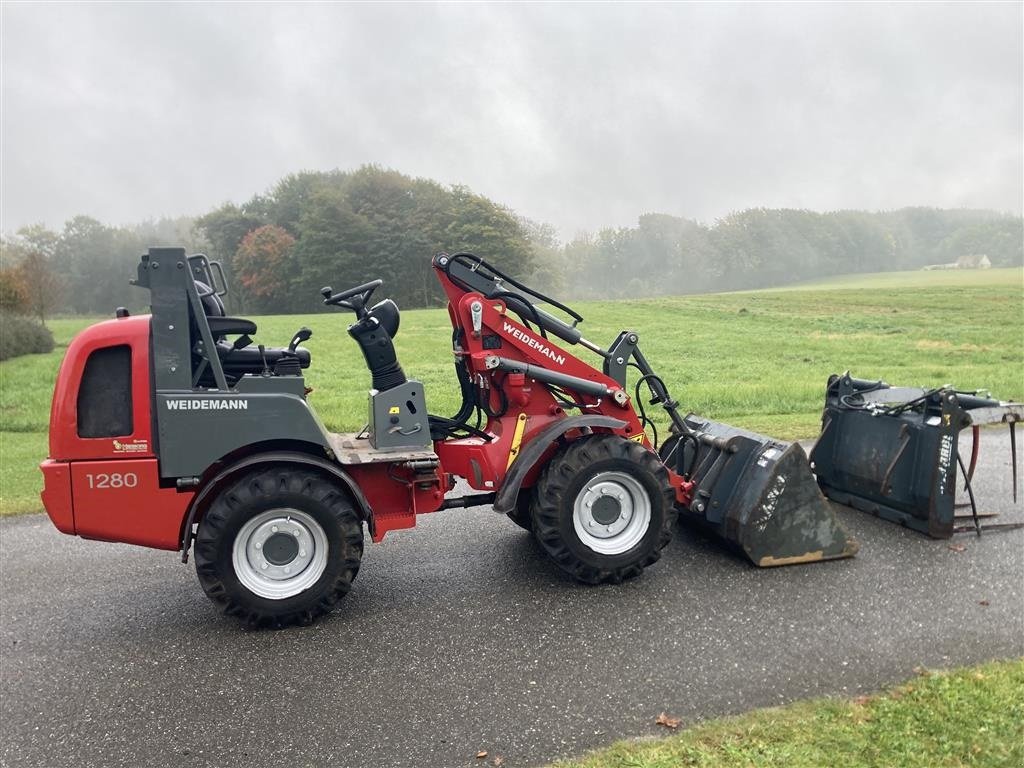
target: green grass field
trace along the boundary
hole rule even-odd
[[[1001,399],[1024,400],[1024,275],[1020,268],[967,272],[916,272],[843,277],[832,281],[776,290],[611,302],[585,302],[577,306],[586,319],[581,328],[589,340],[607,346],[624,327],[639,331],[643,351],[685,409],[785,439],[815,436],[828,375],[848,369],[861,378],[883,378],[894,384],[932,386],[952,383],[964,389],[988,388]],[[52,354],[28,356],[0,363],[0,514],[39,511],[38,493],[41,477],[36,465],[46,454],[49,405],[57,368],[70,337],[95,319],[69,318],[49,322],[59,346]],[[365,419],[368,375],[357,347],[345,332],[350,314],[258,317],[259,341],[269,346],[286,344],[295,329],[307,324],[315,334],[306,345],[314,356],[307,383],[315,389],[309,399],[329,427],[339,431],[360,429]],[[450,345],[450,328],[446,310],[404,311],[396,346],[406,374],[424,381],[431,412],[450,416],[458,407]],[[597,362],[596,357],[577,347],[581,357]]]
[[[759,710],[702,724],[667,738],[641,742],[621,742],[579,760],[558,763],[554,768],[747,768],[895,767],[904,768],[1018,768],[1024,764],[1024,660],[991,663],[950,673],[928,673],[881,695],[847,701],[830,699],[802,702],[785,707]]]

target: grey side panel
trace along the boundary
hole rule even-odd
[[[285,439],[309,442],[329,449],[329,438],[321,423],[304,399],[298,395],[280,392],[158,392],[155,399],[160,447],[160,473],[163,478],[202,476],[214,462],[239,449],[260,442]]]
[[[319,468],[341,481],[350,493],[357,506],[361,518],[368,522],[372,536],[374,532],[373,512],[365,496],[353,479],[338,466],[324,459],[293,451],[261,453],[246,457],[227,467],[206,483],[193,500],[189,508],[182,534],[181,550],[183,557],[183,562],[187,560],[187,553],[192,541],[192,528],[219,488],[229,479],[248,469],[258,466],[270,464],[288,464]]]
[[[513,463],[506,474],[502,485],[498,492],[493,505],[495,511],[501,513],[511,512],[515,507],[521,485],[526,476],[552,443],[565,433],[574,429],[599,427],[614,430],[623,428],[627,422],[606,416],[596,415],[584,415],[567,418],[549,426],[532,438]]]
[[[415,380],[409,380],[404,383],[385,391],[370,390],[369,403],[370,442],[376,449],[399,448],[422,448],[430,445],[431,441],[423,384]]]

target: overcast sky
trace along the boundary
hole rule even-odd
[[[570,236],[581,230],[633,224],[641,212],[664,212],[707,221],[752,206],[885,209],[913,205],[992,208],[1021,213],[1024,178],[1022,4],[579,4],[523,5],[21,4],[4,1],[2,5],[2,230],[40,221],[55,227],[79,212],[116,224],[206,211],[225,201],[243,202],[291,172],[379,164],[409,174],[468,186]]]

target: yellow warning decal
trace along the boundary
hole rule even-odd
[[[513,436],[506,468],[510,467],[519,454],[528,418],[527,414],[521,412],[518,417]]]
[[[645,439],[645,433],[642,432],[637,434],[630,437],[629,439],[635,442],[643,443]]]
[[[400,407],[398,406],[391,406],[389,409],[389,415],[393,415],[401,413],[400,412]]]

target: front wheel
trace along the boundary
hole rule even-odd
[[[579,439],[571,444],[552,460],[537,485],[533,506],[534,531],[542,546],[561,568],[584,583],[618,582],[637,575],[646,567],[659,559],[661,551],[670,541],[675,520],[674,496],[666,470],[656,455],[639,444],[616,435],[603,434]]]
[[[197,574],[204,591],[226,614],[238,616],[252,626],[279,626],[308,623],[332,608],[349,590],[359,567],[363,546],[362,525],[345,491],[319,473],[287,465],[249,472],[220,492],[201,522],[196,538],[195,555]]]

